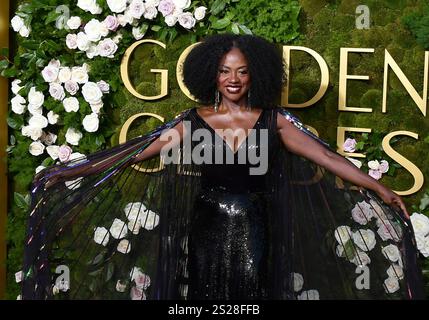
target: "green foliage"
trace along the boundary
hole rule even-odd
[[[403,17],[402,18],[402,22],[412,33],[415,37],[417,42],[424,48],[427,49],[429,48],[429,4],[425,3],[419,8],[416,8],[417,10]]]
[[[257,35],[278,43],[287,43],[298,37],[299,33],[299,23],[298,18],[301,8],[297,0],[275,0],[268,2],[265,0],[240,0],[237,4],[231,11],[235,21],[251,30],[253,34]],[[236,25],[234,30],[238,31]]]

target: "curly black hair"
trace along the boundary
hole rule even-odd
[[[216,81],[218,72],[219,63],[222,57],[233,48],[237,48],[247,57],[249,74],[251,78],[250,95],[249,105],[261,108],[273,108],[279,101],[283,84],[286,78],[285,76],[283,59],[280,51],[275,45],[260,37],[249,35],[220,34],[210,36],[206,38],[192,49],[186,58],[183,65],[183,72],[184,82],[191,94],[203,104],[208,105],[213,104],[215,99],[215,91],[217,87]]]

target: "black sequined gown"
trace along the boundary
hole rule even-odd
[[[277,135],[275,130],[276,114],[273,110],[263,110],[252,130],[234,154],[229,145],[193,109],[190,115],[191,119],[198,126],[208,129],[212,137],[213,144],[204,145],[204,148],[221,149],[225,155],[229,153],[233,156],[234,164],[203,164],[201,169],[202,189],[196,200],[194,208],[195,219],[192,224],[189,240],[188,266],[191,276],[188,293],[190,299],[259,299],[269,296],[270,270],[269,266],[270,244],[270,217],[269,202],[270,190],[266,181],[268,173],[261,175],[251,175],[249,169],[253,166],[246,157],[247,162],[239,163],[239,152],[246,152],[253,149],[258,155],[263,141],[260,137],[261,129],[265,129],[269,137],[268,156],[264,161],[272,159],[277,148]],[[213,163],[215,160],[213,151]]]

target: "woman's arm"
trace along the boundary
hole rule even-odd
[[[145,150],[135,157],[133,164],[138,162],[152,158],[160,154],[162,148],[168,144],[175,145],[179,144],[183,140],[183,136],[186,134],[186,130],[182,120],[176,126],[168,130],[163,133],[150,144]]]
[[[400,197],[391,190],[383,185],[379,182],[359,169],[349,161],[340,155],[330,150],[322,145],[317,141],[302,132],[286,119],[283,117],[279,116],[277,122],[277,128],[282,141],[287,149],[296,154],[304,157],[325,168],[337,176],[358,186],[375,191],[382,199],[386,203],[402,210],[408,219],[409,217],[405,205]]]

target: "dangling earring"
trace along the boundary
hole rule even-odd
[[[219,112],[218,111],[220,100],[220,94],[218,90],[216,88],[215,93],[215,99],[214,108],[215,112]]]
[[[250,100],[251,98],[250,89],[248,90],[247,101],[247,110],[250,111],[251,109],[251,105]]]

